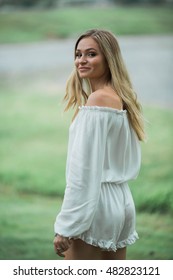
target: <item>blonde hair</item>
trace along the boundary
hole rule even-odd
[[[109,69],[110,73],[109,77],[109,81],[112,87],[123,102],[123,108],[127,110],[128,118],[130,123],[137,135],[139,140],[143,141],[145,138],[144,126],[144,122],[142,112],[142,108],[137,99],[137,96],[133,88],[125,65],[122,57],[119,45],[116,39],[112,33],[108,31],[104,30],[93,29],[88,31],[80,36],[77,41],[75,45],[75,53],[77,48],[79,41],[84,38],[89,37],[93,38],[97,43],[106,59]],[[67,103],[65,111],[72,107],[76,109],[73,119],[74,119],[78,112],[78,107],[86,104],[88,98],[91,93],[91,88],[89,80],[80,78],[76,69],[74,69],[72,73],[67,82],[66,93],[64,99]]]

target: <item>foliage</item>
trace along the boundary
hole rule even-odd
[[[166,3],[166,0],[112,0],[112,2],[116,4],[118,3],[124,5],[131,5],[138,4],[138,5],[142,4],[147,5],[145,4],[160,5]]]
[[[148,8],[142,7],[133,7],[127,8],[119,7],[111,8],[113,7],[101,8],[86,8],[85,9],[81,8],[67,8],[44,10],[17,11],[12,13],[2,13],[0,19],[0,43],[7,43],[28,42],[71,37],[75,37],[84,31],[91,28],[102,28],[110,30],[118,35],[135,34],[171,34],[173,31],[172,27],[173,25],[172,9],[168,8],[152,7]],[[89,14],[89,20],[87,19]]]
[[[38,5],[41,5],[45,7],[49,7],[58,6],[58,4],[61,6],[65,5],[66,6],[71,6],[76,5],[74,6],[87,5],[93,5],[91,4],[98,5],[98,6],[103,3],[103,4],[107,5],[112,4],[118,5],[117,4],[125,5],[138,4],[146,4],[146,3],[158,5],[164,3],[166,3],[166,0],[99,0],[101,1],[97,0],[0,0],[0,6],[10,5],[14,7],[26,7],[24,8],[34,7]]]
[[[39,0],[1,0],[0,2],[0,6],[2,7],[8,5],[15,7],[23,7],[27,8],[39,5],[42,5],[44,7],[52,7],[56,4],[57,0],[41,0],[43,1]]]

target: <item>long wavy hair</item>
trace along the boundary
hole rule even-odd
[[[117,94],[123,101],[123,109],[127,110],[128,118],[130,123],[137,135],[139,140],[143,141],[145,139],[144,124],[143,116],[142,112],[142,108],[140,104],[137,99],[137,96],[133,88],[129,75],[122,57],[119,45],[115,37],[111,32],[104,30],[93,29],[86,32],[79,37],[76,42],[74,52],[74,57],[76,52],[77,47],[80,40],[87,37],[91,37],[96,41],[106,60],[109,68],[110,73],[109,78],[109,82],[111,86]],[[76,109],[73,118],[74,119],[77,114],[79,110],[79,106],[85,105],[89,96],[91,93],[91,88],[89,80],[80,78],[75,67],[67,82],[66,89],[66,93],[63,100],[67,102],[65,109],[66,112],[71,107]]]

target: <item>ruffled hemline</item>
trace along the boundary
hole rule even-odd
[[[116,243],[112,241],[114,240],[98,240],[91,237],[87,237],[83,234],[80,235],[75,237],[71,237],[71,238],[76,239],[80,239],[87,243],[88,244],[97,247],[101,248],[101,250],[106,251],[112,251],[116,252],[118,250],[116,249],[127,247],[125,246],[131,245],[135,243],[137,239],[139,239],[137,232],[132,233],[127,239],[118,242]]]
[[[122,241],[118,242],[117,247],[117,249],[122,248],[123,248],[129,245],[133,245],[139,238],[138,234],[136,233],[138,232],[135,232],[129,236],[129,238]]]
[[[127,113],[127,110],[120,109],[116,109],[111,107],[97,106],[83,106],[85,105],[77,107],[80,109],[78,110],[83,110],[87,111],[85,110],[96,111],[107,112],[111,112],[121,114]]]

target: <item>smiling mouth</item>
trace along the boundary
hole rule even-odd
[[[86,67],[82,67],[77,69],[80,71],[86,71],[90,69]]]

